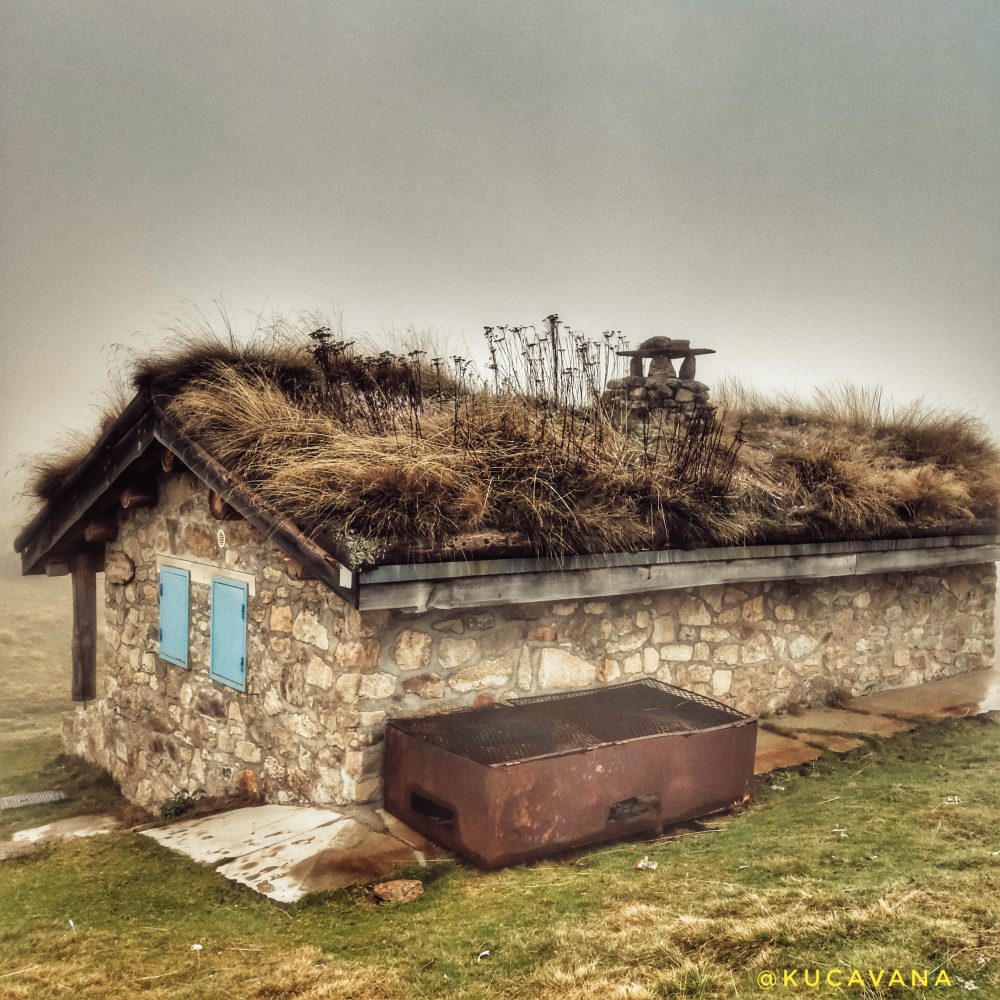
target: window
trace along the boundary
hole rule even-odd
[[[211,639],[210,678],[240,691],[246,691],[246,671],[247,587],[245,583],[213,577],[211,597]]]
[[[188,571],[171,567],[163,566],[159,573],[159,650],[161,658],[176,665],[187,668],[188,664],[189,624],[189,598],[190,576]]]

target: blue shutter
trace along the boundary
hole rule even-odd
[[[211,678],[240,691],[246,691],[247,584],[225,579],[213,578],[211,604],[211,649],[210,672]]]
[[[159,645],[161,658],[179,666],[188,667],[189,628],[189,591],[190,577],[188,571],[165,566],[160,569],[159,578]]]

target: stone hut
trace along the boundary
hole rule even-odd
[[[835,688],[856,694],[985,668],[992,663],[998,539],[995,530],[892,538],[649,550],[554,558],[456,546],[429,562],[400,557],[358,561],[351,538],[308,534],[261,502],[233,468],[223,466],[148,392],[142,390],[58,488],[17,540],[25,574],[71,575],[74,596],[73,697],[81,704],[65,725],[65,747],[107,769],[129,799],[153,809],[184,788],[222,794],[249,785],[270,802],[348,805],[375,802],[381,797],[383,732],[386,718],[652,677],[707,695],[754,714],[826,699]],[[708,401],[692,370],[644,372],[609,388],[647,406],[651,396],[687,416]],[[647,345],[641,355],[693,357],[684,344]],[[97,630],[104,630],[104,681],[97,691]]]

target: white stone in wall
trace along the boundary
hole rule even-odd
[[[402,669],[409,670],[422,669],[427,667],[430,661],[433,643],[432,637],[426,633],[408,629],[400,632],[397,637],[394,649],[394,656],[396,664]]]
[[[461,693],[505,686],[511,679],[513,672],[513,663],[510,657],[506,656],[483,661],[473,666],[466,667],[451,675],[449,682],[452,688]]]
[[[572,689],[589,686],[596,679],[596,665],[564,649],[558,648],[541,649],[538,674],[538,683],[541,688],[548,690],[558,688]]]
[[[791,657],[795,659],[800,659],[810,654],[816,648],[817,644],[816,640],[810,636],[802,635],[797,636],[788,643],[788,652]]]
[[[393,675],[382,673],[362,675],[358,689],[358,697],[362,699],[380,699],[388,697],[393,694],[396,688],[397,678]]]
[[[683,662],[693,660],[694,650],[692,645],[676,643],[671,643],[663,646],[661,653],[661,658],[666,661]]]
[[[439,641],[438,652],[438,659],[441,665],[446,668],[456,667],[466,663],[477,653],[478,645],[475,639],[464,639],[444,638]]]
[[[712,624],[712,615],[702,600],[696,597],[688,597],[681,606],[678,612],[678,620],[682,625],[697,626]]]
[[[327,628],[320,624],[315,613],[304,609],[296,616],[292,630],[293,637],[301,641],[310,643],[323,651],[329,649],[329,640]]]
[[[319,657],[315,656],[310,658],[305,671],[305,682],[323,690],[327,690],[332,687],[334,679],[333,671],[329,664]]]
[[[732,679],[732,671],[723,669],[715,669],[712,674],[712,692],[715,697],[719,697],[728,693],[731,687]]]

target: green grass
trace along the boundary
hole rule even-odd
[[[56,998],[331,998],[615,998],[625,1000],[678,997],[836,995],[824,990],[757,989],[756,972],[787,967],[936,968],[977,984],[979,997],[1000,997],[1000,785],[996,780],[1000,727],[988,721],[964,720],[943,723],[764,781],[750,810],[674,841],[619,843],[531,865],[485,874],[452,862],[419,872],[427,890],[420,901],[403,907],[373,906],[363,888],[312,897],[290,907],[277,906],[136,834],[122,833],[53,847],[0,863],[0,999]],[[67,765],[55,763],[56,740],[39,732],[45,717],[2,701],[5,718],[35,719],[30,728],[0,732],[0,786],[50,787]],[[54,725],[64,666],[47,683],[38,671],[39,703],[51,695],[48,718]],[[872,998],[916,995],[886,985],[839,995]],[[636,871],[634,864],[644,853],[660,864],[655,872]],[[76,812],[95,804],[79,798]]]

